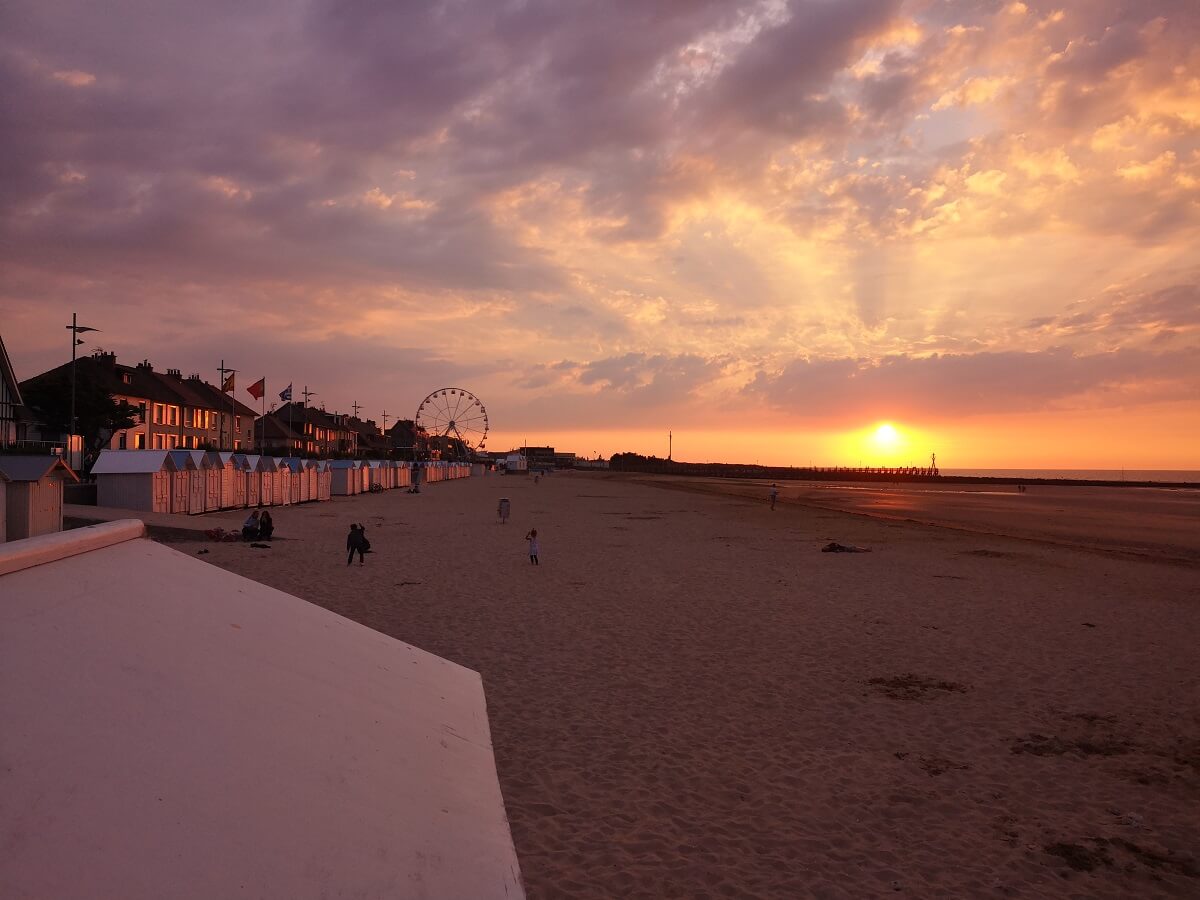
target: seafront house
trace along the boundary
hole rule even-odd
[[[9,356],[0,335],[0,451],[8,451],[14,449],[20,441],[24,439],[25,421],[21,413],[22,401],[20,389]]]
[[[131,367],[118,363],[115,354],[101,351],[76,361],[76,382],[99,388],[115,402],[125,401],[137,411],[132,424],[97,437],[108,449],[198,449],[221,447],[233,450],[250,449],[254,439],[254,410],[195,375],[184,377],[177,368],[158,373],[147,359]],[[22,382],[20,386],[26,393],[36,389],[69,390],[71,364],[67,363]]]
[[[279,432],[285,429],[299,436],[301,444],[299,451],[305,455],[325,457],[353,455],[357,452],[357,435],[338,419],[347,418],[295,402],[288,402],[268,415],[279,424],[270,426],[270,431]]]

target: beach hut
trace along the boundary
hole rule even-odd
[[[172,475],[172,512],[185,512],[189,514],[197,514],[205,512],[205,484],[206,474],[202,469],[204,455],[202,451],[173,450],[168,452],[175,465]],[[176,495],[181,485],[186,485],[186,503],[180,505]]]
[[[173,478],[179,467],[170,452],[163,450],[102,450],[91,470],[97,486],[97,502],[98,506],[158,513],[186,512],[189,494],[188,476],[178,479]]]
[[[251,477],[257,479],[259,489],[258,498],[258,506],[270,506],[274,504],[274,482],[276,475],[276,465],[273,459],[267,456],[247,457],[253,461],[254,471]]]
[[[273,506],[280,506],[291,505],[291,494],[292,470],[283,458],[271,458],[275,468],[272,480]]]
[[[7,898],[159,900],[166,898],[420,897],[519,900],[525,896],[496,770],[483,685],[479,674],[294,597],[143,537],[143,524],[126,519],[0,546],[0,722],[4,723],[0,834],[20,844],[0,854],[0,894]]]
[[[354,460],[332,460],[329,464],[331,476],[331,493],[340,496],[353,496],[360,492],[360,479],[358,465]]]
[[[382,467],[381,461],[375,460],[364,460],[364,469],[367,474],[367,486],[368,490],[374,489],[383,490]]]
[[[317,471],[318,465],[316,460],[291,457],[286,460],[296,475],[296,482],[298,489],[298,494],[293,492],[293,502],[296,503],[313,501],[317,499],[318,491],[318,476]]]
[[[6,490],[7,478],[0,472],[0,543],[6,542]]]
[[[330,460],[321,460],[318,466],[318,501],[327,501],[331,499],[332,472]]]
[[[211,469],[217,473],[219,489],[219,508],[224,509],[237,508],[237,498],[240,493],[244,507],[244,478],[241,474],[233,459],[234,454],[230,452],[210,451],[204,455]],[[239,492],[237,485],[238,480],[243,484]]]
[[[78,478],[59,456],[0,456],[0,475],[5,482],[4,499],[5,508],[4,523],[6,541],[14,541],[61,531],[63,518],[63,481],[78,482]]]
[[[290,504],[298,504],[302,502],[305,479],[305,460],[297,457],[290,457],[283,459],[290,471],[289,486]]]
[[[411,487],[412,483],[412,463],[397,461],[397,486],[405,488]]]
[[[368,460],[357,461],[359,482],[359,493],[368,492],[370,487],[370,464]]]

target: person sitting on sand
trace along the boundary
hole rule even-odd
[[[529,554],[532,565],[539,565],[539,561],[538,557],[539,551],[538,533],[536,529],[531,529],[524,538],[529,542]]]
[[[258,540],[260,535],[260,514],[258,510],[254,510],[244,523],[242,529],[242,536],[243,540]]]
[[[273,520],[268,510],[262,510],[259,519],[259,538],[262,540],[271,540],[273,532]]]
[[[346,546],[348,551],[347,566],[351,565],[355,552],[359,554],[360,567],[364,565],[364,554],[369,547],[369,543],[365,534],[365,528],[360,524],[356,524],[352,523],[347,538]]]

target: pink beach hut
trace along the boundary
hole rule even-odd
[[[283,506],[291,504],[291,490],[292,470],[283,458],[272,458],[275,468],[272,485],[273,501],[273,506]]]
[[[97,502],[99,506],[158,513],[170,513],[180,506],[186,511],[189,485],[187,475],[178,480],[178,496],[173,483],[178,466],[168,450],[103,450],[90,470],[97,483]]]
[[[171,450],[170,457],[175,464],[175,471],[172,476],[172,512],[184,512],[191,517],[204,511],[204,484],[205,474],[201,468],[204,463],[204,453],[198,450]],[[175,495],[182,485],[186,485],[187,501],[181,504]]]
[[[326,460],[321,460],[318,465],[318,493],[317,497],[318,501],[327,501],[331,499],[332,471],[330,467],[330,461]]]
[[[141,522],[122,520],[0,546],[0,710],[5,758],[16,765],[3,775],[0,834],[19,841],[19,851],[0,854],[0,883],[4,897],[60,900],[264,897],[413,897],[521,900],[525,896],[496,770],[483,685],[479,674],[287,594],[144,538]],[[62,723],[93,739],[64,741]],[[154,588],[131,590],[131,576]]]
[[[0,456],[0,481],[5,482],[3,494],[4,509],[3,522],[3,538],[8,541],[16,541],[61,531],[63,518],[63,485],[65,481],[78,482],[78,477],[59,456]]]

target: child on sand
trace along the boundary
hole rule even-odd
[[[365,528],[359,524],[351,524],[346,544],[348,552],[347,566],[351,565],[355,552],[359,554],[360,567],[364,565],[364,553],[368,549],[369,545],[365,535]]]
[[[508,498],[500,498],[498,506],[498,516],[502,524],[506,524],[510,514],[510,502]]]
[[[532,565],[539,565],[538,555],[539,551],[538,533],[536,529],[531,529],[524,538],[529,542],[529,554]]]
[[[776,483],[771,483],[769,495],[770,497],[770,506],[771,510],[775,510],[776,502],[778,497],[779,491],[778,487]]]

